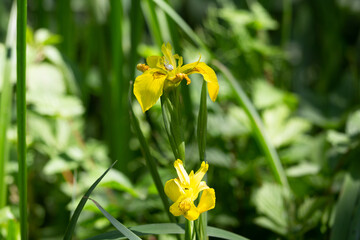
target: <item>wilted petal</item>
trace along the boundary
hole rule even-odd
[[[135,79],[134,88],[134,93],[143,111],[144,112],[153,106],[163,93],[163,89],[165,80],[168,76],[156,69],[150,69],[139,76]]]

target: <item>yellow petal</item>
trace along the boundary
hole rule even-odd
[[[215,207],[215,203],[216,199],[215,196],[215,192],[213,188],[208,188],[210,189],[205,189],[203,192],[199,203],[197,209],[199,213],[203,213],[204,212],[214,208]]]
[[[179,68],[180,72],[187,74],[188,74],[192,71],[193,71],[196,66],[200,63],[201,55],[198,60],[198,61],[188,64],[185,65]]]
[[[156,69],[150,69],[141,75],[135,79],[134,88],[134,93],[143,111],[144,112],[153,106],[163,93],[163,89],[165,80],[168,76]]]
[[[183,162],[179,159],[178,159],[174,162],[174,166],[177,172],[177,174],[180,180],[181,184],[185,186],[189,186],[190,184],[190,179],[185,169],[184,170]]]
[[[176,68],[176,64],[174,56],[172,54],[172,48],[170,44],[171,43],[167,43],[167,45],[163,44],[161,48],[161,50],[165,58],[165,63],[173,65],[172,66],[174,70]]]
[[[194,188],[198,187],[198,186],[206,173],[208,169],[209,165],[203,161],[200,168],[199,169],[192,177],[190,180],[191,184],[192,187]]]
[[[178,63],[178,67],[181,67],[183,64],[183,57],[179,56]]]
[[[199,185],[196,187],[192,188],[191,186],[191,189],[193,189],[192,196],[191,194],[191,198],[194,202],[198,197],[199,193],[204,190],[209,188],[205,181],[201,181]]]
[[[169,209],[170,213],[171,213],[175,216],[179,216],[184,214],[183,213],[180,209],[179,206],[180,202],[178,199],[178,201],[172,204]]]
[[[201,181],[198,187],[197,191],[200,192],[204,190],[209,188],[205,181]]]
[[[215,101],[218,94],[219,88],[217,77],[213,69],[209,67],[209,66],[202,62],[194,62],[196,63],[187,64],[180,68],[180,72],[184,73],[188,75],[195,73],[199,73],[203,75],[204,79],[207,83],[209,95],[212,101]]]
[[[196,220],[196,218],[197,220],[200,214],[198,210],[192,201],[191,204],[190,210],[188,210],[188,211],[184,213],[184,217],[189,220],[192,221]]]
[[[146,58],[147,66],[148,64],[150,68],[154,68],[158,67],[158,63],[160,62],[162,57],[158,56],[150,56]]]
[[[172,179],[168,181],[167,181],[164,188],[165,194],[174,202],[176,202],[182,194],[186,194],[185,193],[182,188],[181,189],[179,182],[176,180],[178,179]]]

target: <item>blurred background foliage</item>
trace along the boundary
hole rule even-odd
[[[57,239],[63,236],[71,212],[86,189],[117,158],[119,162],[92,195],[111,213],[129,227],[143,223],[168,222],[167,217],[145,164],[138,141],[130,128],[127,101],[130,83],[139,73],[135,71],[136,63],[143,62],[146,56],[160,54],[159,46],[164,41],[171,41],[177,53],[184,56],[185,63],[193,62],[201,54],[203,62],[215,57],[227,67],[244,88],[261,116],[272,143],[276,147],[290,184],[293,195],[277,185],[261,150],[254,137],[250,121],[243,109],[236,104],[234,92],[219,73],[220,92],[216,103],[208,102],[208,133],[206,157],[210,164],[208,184],[216,189],[217,205],[208,215],[209,224],[230,230],[252,239],[359,239],[360,219],[360,72],[360,2],[356,0],[277,0],[273,1],[259,0],[238,1],[234,0],[172,0],[167,2],[190,26],[207,46],[207,50],[197,47],[193,40],[151,0],[75,0],[30,0],[28,4],[27,64],[28,150],[30,233],[30,239]],[[13,97],[8,110],[11,116],[11,123],[7,130],[8,153],[5,158],[6,162],[5,186],[6,202],[0,208],[0,238],[17,239],[18,226],[15,106]],[[163,183],[175,175],[171,166],[174,160],[162,123],[160,103],[143,115],[137,102],[133,100],[133,106],[158,165]],[[187,168],[192,169],[199,161],[195,137],[196,119],[199,107],[201,77],[192,76],[193,81],[189,87],[182,86],[184,106],[184,132],[186,139]],[[111,229],[110,224],[93,204],[87,204],[75,232],[80,240]],[[12,1],[6,0],[0,3],[0,93],[5,69],[5,42]],[[15,90],[15,60],[11,59],[12,92]]]

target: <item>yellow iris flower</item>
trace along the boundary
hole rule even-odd
[[[205,181],[201,181],[208,169],[209,165],[203,161],[200,168],[195,174],[192,170],[189,175],[187,173],[184,168],[182,161],[178,159],[175,161],[174,166],[178,174],[178,178],[172,179],[166,182],[165,187],[165,192],[168,197],[175,203],[170,206],[170,212],[175,216],[184,215],[185,218],[191,221],[196,220],[200,214],[211,209],[215,208],[215,193],[214,189],[208,187]],[[198,196],[201,191],[203,191],[201,198],[197,207],[194,203]]]
[[[188,76],[189,75],[195,73],[199,73],[203,75],[205,81],[207,82],[209,95],[212,101],[215,101],[219,90],[218,80],[214,70],[204,63],[199,60],[196,62],[182,66],[183,64],[183,58],[177,54],[172,55],[172,46],[168,43],[167,45],[163,44],[161,49],[164,56],[151,56],[146,59],[147,64],[138,64],[136,68],[144,73],[137,77],[134,84],[134,93],[144,112],[153,106],[163,93],[168,87],[177,87],[184,78],[188,84],[192,83]]]

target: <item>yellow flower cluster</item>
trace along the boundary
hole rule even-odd
[[[167,45],[163,44],[161,49],[164,56],[151,56],[146,59],[147,64],[138,64],[136,68],[144,73],[137,77],[134,84],[134,94],[140,104],[143,111],[144,112],[151,108],[162,95],[164,90],[170,87],[177,87],[184,78],[188,84],[192,83],[188,76],[194,73],[198,73],[202,74],[208,86],[208,90],[210,97],[215,102],[219,89],[218,81],[215,72],[207,65],[199,60],[196,62],[189,64],[183,65],[183,58],[177,54],[172,55],[172,46],[168,43]]]
[[[175,161],[174,166],[177,172],[179,178],[172,179],[166,182],[165,187],[165,192],[168,197],[174,202],[170,207],[170,212],[175,216],[184,215],[185,218],[191,221],[196,220],[200,214],[211,209],[215,208],[215,193],[214,189],[207,186],[206,182],[202,180],[208,169],[209,165],[203,161],[200,168],[195,174],[192,170],[189,175],[187,173],[184,168],[182,161],[178,159]],[[199,206],[195,206],[194,201],[198,198],[198,194],[202,191],[202,195],[198,205]]]

